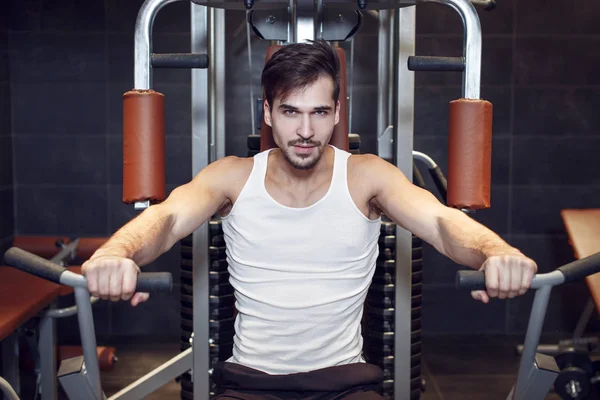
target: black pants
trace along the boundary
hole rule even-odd
[[[215,400],[360,400],[383,400],[378,391],[383,380],[383,372],[379,367],[366,363],[356,363],[326,368],[303,373],[299,373],[280,375],[272,375],[234,363],[220,362],[215,366],[212,376],[213,381],[218,388]]]

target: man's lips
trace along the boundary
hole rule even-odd
[[[296,145],[294,146],[297,152],[302,153],[307,153],[311,152],[314,147],[317,147],[313,145],[310,146],[302,145]]]

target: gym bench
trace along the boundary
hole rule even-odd
[[[70,346],[56,348],[55,319],[76,315],[76,308],[55,309],[55,303],[59,297],[68,295],[74,292],[71,288],[57,284],[7,266],[0,266],[0,340],[2,359],[2,375],[20,396],[21,389],[19,365],[20,358],[19,339],[27,323],[39,317],[37,325],[39,340],[32,350],[37,354],[39,372],[36,390],[42,393],[41,400],[56,399],[58,386],[56,377],[57,367],[57,355],[62,358],[71,356],[77,349]],[[13,245],[64,266],[74,261],[82,261],[88,259],[98,247],[105,242],[107,238],[81,238],[72,241],[65,237],[35,236],[16,236]],[[81,273],[81,266],[67,266],[72,272]],[[113,355],[105,353],[98,356],[102,356]],[[108,349],[99,348],[103,353]]]

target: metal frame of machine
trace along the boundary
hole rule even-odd
[[[380,156],[392,162],[410,179],[413,175],[414,94],[414,70],[463,70],[462,98],[479,99],[481,60],[481,30],[477,13],[473,5],[477,1],[461,0],[373,0],[356,2],[344,0],[317,1],[297,0],[193,0],[191,4],[191,55],[208,55],[208,68],[192,69],[192,174],[196,174],[213,161],[225,156],[225,66],[225,10],[230,9],[251,9],[259,14],[265,10],[273,11],[274,15],[270,28],[260,23],[264,18],[249,19],[253,29],[267,40],[294,42],[317,38],[344,40],[356,33],[355,26],[325,30],[333,35],[328,38],[324,32],[331,9],[340,14],[356,13],[360,17],[360,10],[378,10],[379,28],[378,83],[378,147]],[[396,287],[401,289],[395,291],[394,380],[395,398],[406,398],[410,392],[410,331],[411,305],[411,268],[411,233],[396,226]],[[463,55],[457,59],[415,56],[416,5],[421,2],[434,2],[450,6],[460,14],[465,29]],[[191,356],[193,368],[194,399],[208,399],[210,390],[209,351],[209,302],[208,295],[196,295],[193,300],[193,351],[180,358],[178,363],[188,365]],[[152,47],[152,25],[156,15],[162,7],[177,0],[146,0],[139,13],[135,31],[135,90],[151,89],[153,60]],[[209,227],[208,221],[193,233],[193,293],[209,293],[208,269]],[[135,208],[141,210],[149,206],[149,202],[135,202]],[[280,21],[287,30],[281,34]],[[142,379],[149,379],[154,372]]]

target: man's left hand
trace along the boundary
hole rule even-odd
[[[531,281],[537,270],[537,266],[535,262],[529,258],[519,253],[490,256],[484,263],[479,270],[485,272],[486,291],[472,291],[472,297],[487,304],[491,298],[497,297],[500,299],[513,298],[517,296],[525,294],[530,287]]]

